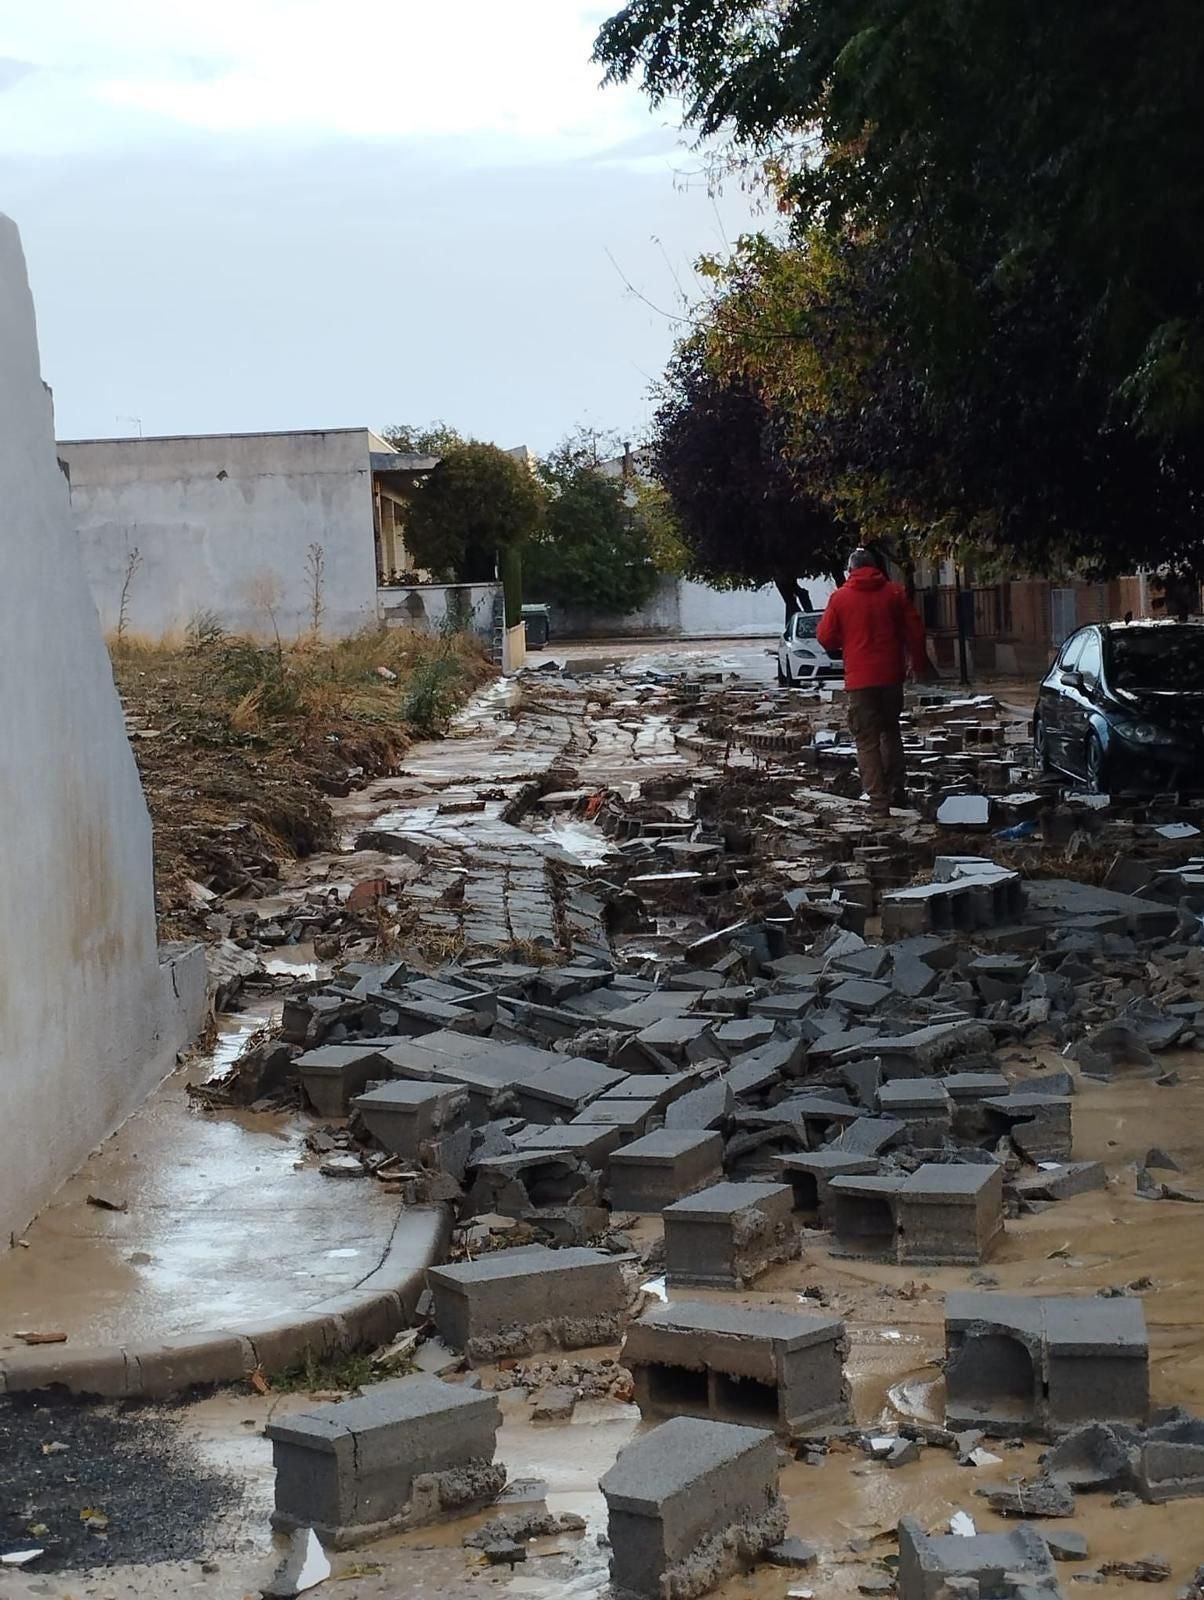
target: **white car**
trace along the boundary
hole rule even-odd
[[[830,653],[820,645],[816,636],[823,612],[807,611],[793,614],[779,640],[777,654],[778,660],[777,679],[779,684],[811,683],[823,680],[843,679],[843,662],[839,653]]]

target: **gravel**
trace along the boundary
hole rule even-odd
[[[39,1545],[46,1551],[32,1570],[49,1572],[207,1557],[214,1551],[214,1525],[243,1497],[242,1484],[204,1466],[192,1444],[183,1437],[173,1408],[89,1404],[38,1395],[0,1400],[0,1553]]]

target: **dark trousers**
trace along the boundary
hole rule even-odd
[[[905,760],[900,725],[903,702],[903,688],[901,684],[848,691],[848,725],[857,747],[859,767],[863,785],[875,810],[886,811],[903,787],[905,776]]]

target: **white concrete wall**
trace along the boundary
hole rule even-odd
[[[98,1141],[119,1125],[169,1069],[201,1020],[205,997],[205,963],[198,948],[162,963],[156,947],[150,825],[97,617],[81,565],[64,478],[56,460],[51,400],[40,378],[34,317],[17,228],[0,215],[0,662],[0,805],[4,834],[0,857],[0,1249],[7,1245]]]
[[[59,453],[69,470],[71,500],[85,568],[106,633],[118,627],[123,586],[129,573],[126,625],[130,632],[155,636],[183,633],[192,617],[204,611],[214,612],[229,629],[265,638],[297,636],[312,626],[313,584],[307,565],[310,545],[321,545],[323,557],[321,631],[334,637],[352,633],[376,620],[376,564],[370,450],[382,444],[365,428],[302,433],[60,442]],[[134,550],[140,557],[130,573]]]
[[[619,616],[555,607],[553,611],[553,637],[617,638],[634,637],[775,637],[782,632],[785,617],[783,601],[773,585],[751,590],[722,591],[688,579],[662,578],[650,599],[637,611]],[[806,578],[801,580],[815,608],[822,610],[834,588],[830,578]],[[532,593],[527,598],[538,601],[540,597]]]
[[[457,585],[423,584],[383,587],[378,592],[380,619],[390,626],[412,627],[437,633],[448,624],[449,596],[461,597],[458,603],[467,608],[468,630],[489,643],[493,642],[495,606],[502,589],[499,583]]]

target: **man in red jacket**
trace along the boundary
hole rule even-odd
[[[909,670],[919,677],[929,676],[923,624],[902,586],[889,580],[872,552],[862,547],[852,553],[847,581],[831,596],[816,635],[823,648],[842,652],[848,701],[848,724],[857,746],[860,773],[875,816],[889,816],[891,804],[903,804],[905,761],[900,726],[904,682]]]

